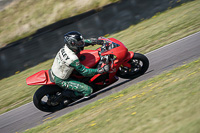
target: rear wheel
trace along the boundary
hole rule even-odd
[[[117,75],[122,78],[131,79],[135,78],[140,76],[146,72],[149,66],[149,62],[148,58],[144,55],[139,53],[134,53],[134,55],[132,59],[128,62],[131,66],[131,68],[129,68],[125,66],[121,66],[118,71]]]
[[[40,87],[35,93],[33,97],[33,102],[34,104],[39,110],[47,112],[52,112],[60,109],[63,108],[65,103],[63,103],[63,100],[58,100],[61,96],[62,89],[59,87],[55,85],[51,86],[43,85],[45,86]]]

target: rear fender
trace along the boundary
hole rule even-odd
[[[28,85],[55,85],[55,83],[50,80],[49,71],[50,70],[42,70],[32,75],[26,79],[27,86]]]

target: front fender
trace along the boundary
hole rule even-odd
[[[128,62],[129,60],[133,58],[134,54],[134,52],[130,51],[128,51],[128,52],[122,64],[122,65],[130,68],[131,66]]]

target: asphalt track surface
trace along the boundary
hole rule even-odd
[[[75,104],[74,105],[63,109],[54,113],[50,113],[42,112],[34,107],[33,103],[32,102],[24,105],[20,107],[0,115],[0,133],[10,133],[21,132],[36,126],[45,122],[49,120],[54,119],[58,117],[73,111],[97,100],[109,95],[117,92],[124,89],[131,85],[141,81],[146,80],[165,71],[169,71],[171,69],[184,64],[192,61],[200,57],[200,32],[196,33],[179,40],[158,49],[148,53],[145,55],[148,57],[150,62],[150,66],[148,70],[145,74],[140,77],[133,80],[119,79],[119,81],[118,81],[112,85],[97,93],[97,96],[93,98],[86,101],[80,101],[79,103]]]

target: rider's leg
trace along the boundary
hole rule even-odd
[[[88,97],[92,92],[93,91],[91,87],[83,83],[70,78],[66,80],[63,80],[55,76],[54,79],[55,83],[62,88],[66,90],[68,89],[71,90],[75,91],[75,95],[77,96],[81,96]]]

